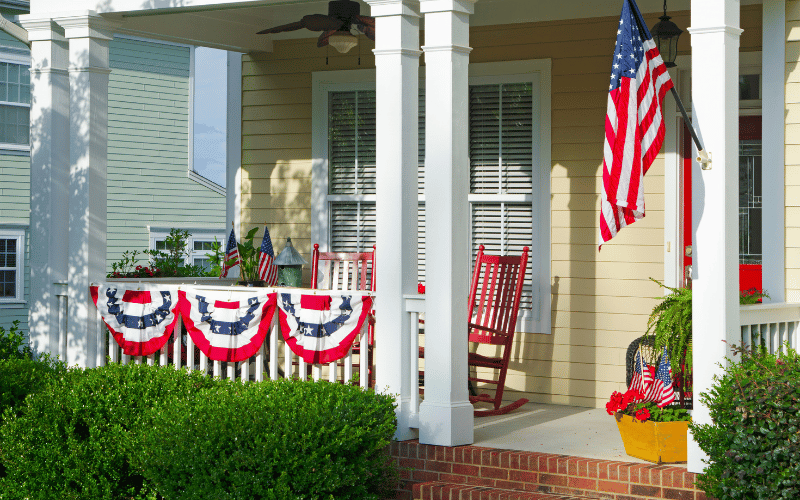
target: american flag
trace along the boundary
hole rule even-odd
[[[645,400],[655,402],[658,406],[662,408],[675,401],[676,397],[673,387],[671,366],[666,347],[664,347],[663,355],[658,365],[653,382],[646,395]]]
[[[643,178],[662,146],[665,130],[662,114],[664,97],[673,85],[659,52],[634,0],[624,0],[621,17],[619,23],[608,96],[603,167],[603,191],[601,201],[600,228],[600,245],[614,237],[620,229],[644,217],[645,213]]]
[[[275,255],[268,229],[265,225],[264,235],[260,249],[259,270],[259,275],[260,279],[265,281],[266,285],[273,286],[277,284],[278,267],[273,263]]]
[[[652,376],[647,362],[642,359],[641,352],[637,350],[633,368],[634,370],[632,375],[629,390],[637,390],[647,395],[648,390],[652,387]]]
[[[226,277],[228,273],[229,269],[239,264],[239,259],[237,242],[235,237],[234,230],[232,229],[228,240],[226,248],[225,263],[223,263],[223,269],[221,277]],[[230,259],[235,259],[235,262],[228,266],[227,261],[232,260]]]

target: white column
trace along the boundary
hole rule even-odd
[[[34,350],[63,356],[59,344],[58,300],[54,283],[67,281],[68,186],[69,178],[69,82],[67,70],[67,44],[61,28],[49,19],[38,19],[33,16],[21,16],[21,22],[31,40],[31,154],[30,185],[31,205],[29,237],[31,282],[29,312],[30,339]]]
[[[721,373],[720,363],[724,366],[732,344],[740,344],[738,285],[738,105],[739,39],[739,0],[691,0],[692,80],[693,117],[701,133],[705,148],[712,156],[711,170],[702,170],[696,163],[693,172],[693,228],[695,232],[693,254],[693,307],[694,395],[709,391],[713,375]],[[689,441],[688,469],[699,473],[705,465],[701,461],[704,455],[695,442]],[[699,423],[710,423],[709,410],[695,398],[693,420]]]
[[[764,301],[776,303],[785,301],[785,158],[785,79],[776,76],[785,74],[786,64],[786,0],[763,0],[762,55],[762,222],[762,287],[769,292],[771,298]]]
[[[469,15],[473,13],[475,0],[420,0],[421,11],[425,16],[426,116],[426,325],[425,398],[420,407],[420,441],[427,444],[451,446],[473,443],[473,407],[468,399],[467,378],[467,297],[470,272],[468,238],[469,214],[468,103]]]
[[[420,50],[418,2],[414,0],[366,0],[376,21],[376,41],[374,50],[376,65],[376,192],[377,196],[376,257],[379,281],[376,308],[377,317],[375,359],[377,388],[399,396],[397,409],[398,427],[395,437],[402,440],[416,438],[416,430],[410,427],[411,391],[418,389],[410,384],[411,359],[409,314],[405,312],[403,295],[416,293],[417,274],[418,154],[418,106]]]
[[[107,193],[106,181],[107,167],[109,44],[114,26],[94,12],[88,11],[55,19],[65,30],[65,35],[69,42],[70,113],[69,249],[68,258],[69,271],[68,280],[69,300],[67,350],[67,363],[91,367],[96,365],[98,334],[94,308],[89,293],[89,283],[104,280],[106,269],[106,215]]]

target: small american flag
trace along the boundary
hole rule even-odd
[[[633,367],[634,371],[632,375],[629,390],[637,390],[647,395],[648,390],[652,387],[652,376],[647,362],[642,359],[641,352],[637,351]]]
[[[274,259],[274,251],[268,229],[265,225],[264,235],[260,249],[259,270],[259,275],[260,279],[265,281],[266,285],[273,286],[277,284],[278,267],[273,263]]]
[[[658,365],[653,382],[646,395],[645,400],[655,402],[658,406],[662,408],[675,401],[676,398],[673,386],[671,366],[666,347],[664,347],[663,355]]]
[[[608,96],[603,167],[603,191],[601,199],[600,230],[600,246],[614,237],[620,229],[644,217],[645,213],[643,178],[661,148],[666,133],[662,115],[664,95],[674,86],[657,48],[634,0],[624,0],[621,17],[619,23]]]
[[[223,269],[221,277],[226,277],[228,273],[229,269],[239,264],[239,259],[237,242],[235,237],[234,230],[232,229],[228,240],[226,248],[225,263],[223,263]],[[235,262],[228,266],[227,262],[232,259],[235,259]]]

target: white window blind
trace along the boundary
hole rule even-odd
[[[375,91],[329,92],[329,194],[375,194],[375,143],[376,139],[375,98]]]

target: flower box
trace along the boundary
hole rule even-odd
[[[685,462],[687,458],[687,445],[688,421],[662,422],[655,422],[651,420],[641,421],[632,416],[618,412],[614,415],[624,444],[626,453],[630,456],[658,464],[667,463]]]

